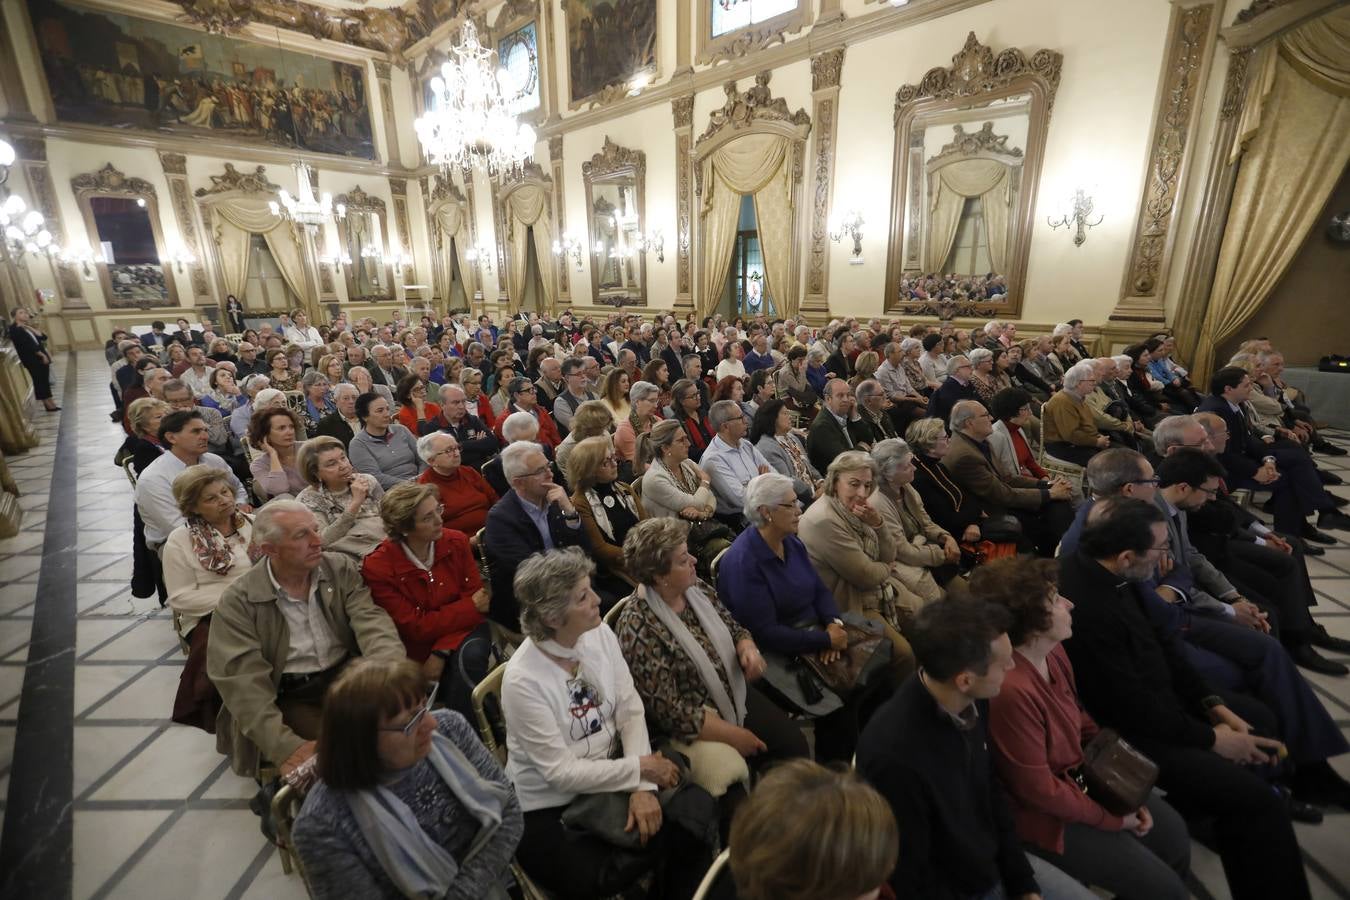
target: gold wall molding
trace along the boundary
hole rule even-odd
[[[194,258],[189,267],[191,295],[195,298],[209,298],[210,290],[204,261],[207,255],[202,248],[194,212],[189,184],[186,175],[186,157],[182,154],[160,153],[159,158],[170,192],[170,199],[177,223],[180,237],[184,247]]]
[[[391,177],[389,183],[394,211],[392,218],[401,253],[414,257],[414,262],[397,273],[405,283],[417,283],[415,256],[412,252],[413,248],[408,205],[407,186],[407,179]]]
[[[1165,321],[1163,298],[1170,258],[1175,244],[1174,225],[1193,154],[1192,148],[1217,32],[1217,10],[1213,4],[1206,3],[1185,8],[1173,6],[1159,85],[1145,182],[1119,301],[1109,318]]]
[[[210,175],[211,187],[200,187],[193,193],[198,198],[230,191],[239,191],[245,193],[263,193],[274,194],[280,191],[280,186],[272,182],[267,178],[265,166],[260,165],[252,172],[241,172],[231,162],[225,162],[223,175]]]
[[[560,241],[566,233],[566,224],[564,182],[563,135],[554,135],[549,138],[550,163],[553,180],[553,206],[556,216],[555,234]],[[565,260],[558,266],[559,294],[559,302],[570,301],[571,297],[568,266]],[[596,272],[591,271],[591,277],[596,278]],[[590,242],[588,237],[586,242],[588,246]]]
[[[812,117],[814,122],[811,175],[809,193],[812,205],[809,222],[806,282],[800,313],[810,321],[823,323],[829,314],[828,287],[830,248],[828,225],[833,190],[837,140],[837,108],[845,51],[842,47],[829,50],[811,58],[813,110]]]
[[[33,204],[43,215],[52,234],[62,236],[66,234],[48,163],[45,142],[39,139],[25,138],[15,142],[16,155],[20,161],[19,166],[31,187]],[[62,307],[74,309],[89,309],[88,301],[85,297],[78,267],[58,259],[49,259],[48,263],[55,277],[55,282],[62,298]]]
[[[692,309],[692,122],[694,95],[689,95],[672,99],[672,110],[675,140],[676,228],[676,284],[675,309],[682,311]]]

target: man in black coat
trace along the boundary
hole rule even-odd
[[[488,618],[513,632],[520,631],[519,608],[514,593],[513,580],[517,567],[530,555],[552,549],[576,546],[590,553],[590,545],[581,526],[580,517],[562,486],[554,483],[551,464],[538,445],[522,441],[507,447],[502,454],[503,473],[511,488],[490,510],[485,525],[484,549],[490,572],[491,600]]]
[[[1177,635],[1156,632],[1143,607],[1137,584],[1152,575],[1169,540],[1162,510],[1150,502],[1110,496],[1094,504],[1074,554],[1061,559],[1059,592],[1074,603],[1074,632],[1065,646],[1073,664],[1081,701],[1102,726],[1113,728],[1160,766],[1159,785],[1184,815],[1210,817],[1234,900],[1310,897],[1307,881],[1285,798],[1249,766],[1276,763],[1281,743],[1271,737],[1276,719],[1262,703],[1238,694],[1219,695],[1187,661]]]
[[[826,383],[824,401],[821,409],[809,427],[807,442],[808,457],[819,472],[825,472],[835,457],[848,450],[861,449],[858,445],[870,443],[872,437],[869,429],[861,421],[854,418],[856,399],[847,382],[840,378],[835,378]]]
[[[441,416],[437,423],[442,430],[455,436],[461,448],[461,464],[481,472],[485,463],[495,457],[501,446],[494,433],[477,417],[469,413],[465,392],[460,385],[446,384],[439,389],[438,397],[441,407]]]
[[[360,422],[356,415],[355,408],[358,392],[354,385],[344,382],[334,386],[332,393],[336,411],[321,418],[317,424],[316,436],[330,436],[342,441],[344,448],[348,447],[355,433],[360,427]]]
[[[947,368],[948,376],[934,392],[929,401],[926,416],[940,419],[945,424],[949,422],[951,412],[955,405],[962,400],[980,400],[979,396],[971,380],[973,366],[966,356],[955,356],[948,361]]]

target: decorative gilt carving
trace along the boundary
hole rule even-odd
[[[248,24],[269,25],[305,34],[316,39],[331,40],[381,52],[400,65],[405,62],[403,53],[408,47],[429,35],[436,24],[458,17],[470,0],[407,0],[399,7],[381,8],[371,5],[367,8],[324,6],[292,0],[175,0],[183,12],[181,18],[212,33],[228,34],[240,32]]]
[[[1234,21],[1235,24],[1243,24],[1251,21],[1272,10],[1290,3],[1295,0],[1256,0],[1244,9],[1239,11]]]
[[[60,213],[48,168],[43,162],[28,162],[23,169],[32,190],[34,205],[43,215],[51,231],[58,234],[63,232]],[[53,261],[61,288],[62,296],[68,301],[67,305],[73,308],[87,308],[87,303],[83,298],[78,272],[71,264],[57,260]]]
[[[1253,46],[1230,49],[1228,69],[1225,78],[1225,86],[1220,113],[1221,119],[1231,119],[1239,113],[1242,107],[1245,93],[1247,73],[1254,51]]]
[[[357,185],[350,192],[338,195],[332,199],[335,204],[344,204],[349,211],[359,212],[364,211],[374,211],[383,216],[386,210],[386,204],[384,200],[377,196],[370,195]]]
[[[425,179],[423,179],[423,191],[432,205],[447,200],[462,204],[466,202],[466,197],[453,180],[442,175],[433,176],[429,191]]]
[[[374,63],[374,67],[377,78],[383,80],[388,80],[391,76],[391,65],[387,62],[376,60]]]
[[[679,294],[687,298],[691,293],[691,240],[692,228],[690,180],[691,160],[691,133],[687,130],[683,130],[677,136],[676,142],[678,247],[677,270],[677,289]]]
[[[167,175],[186,175],[186,155],[180,154],[165,152],[159,154],[164,173]]]
[[[1201,82],[1200,67],[1205,54],[1204,46],[1214,10],[1213,5],[1202,5],[1180,11],[1167,65],[1160,109],[1155,127],[1142,215],[1136,231],[1127,288],[1136,296],[1153,296],[1158,290],[1158,280],[1179,191],[1179,176],[1189,139],[1194,105]]]
[[[178,0],[183,10],[183,19],[204,29],[209,33],[218,34],[230,34],[240,30],[249,23],[251,8],[246,5],[238,12],[232,0]]]
[[[95,173],[88,173],[75,176],[72,180],[72,187],[77,197],[93,192],[109,194],[147,195],[151,197],[155,195],[154,186],[149,182],[139,178],[129,177],[115,168],[111,162]]]
[[[692,120],[694,101],[694,95],[677,97],[672,100],[672,110],[675,128],[683,128],[692,127]]]
[[[783,121],[800,126],[810,126],[810,117],[803,108],[794,113],[789,110],[786,99],[774,98],[769,86],[772,72],[766,69],[755,76],[755,85],[743,92],[738,92],[735,80],[726,82],[723,87],[726,97],[724,105],[710,115],[709,127],[699,136],[699,142],[705,141],[724,129],[741,130],[759,121]]]
[[[813,91],[817,91],[839,87],[845,52],[845,48],[841,47],[826,51],[811,58],[812,86]]]
[[[950,155],[961,155],[968,156],[983,153],[990,153],[1019,158],[1023,157],[1023,150],[1015,147],[1011,148],[1007,147],[1008,135],[997,135],[993,129],[993,122],[984,122],[980,131],[972,133],[965,132],[964,126],[958,123],[953,126],[954,136],[952,141],[942,146],[937,154],[933,157],[933,161],[938,161]]]
[[[708,54],[707,58],[714,66],[718,63],[742,58],[754,52],[760,51],[776,44],[786,43],[785,36],[789,33],[795,33],[801,30],[801,25],[790,32],[780,27],[771,26],[757,29],[750,29],[739,34],[733,39]]]
[[[258,165],[254,171],[247,173],[238,171],[232,163],[226,162],[224,166],[224,175],[209,176],[212,183],[211,188],[198,188],[195,192],[195,197],[204,197],[213,194],[235,191],[246,193],[266,193],[273,194],[279,192],[281,188],[268,180],[264,166]]]
[[[199,246],[197,230],[192,214],[188,185],[186,179],[170,177],[169,181],[174,208],[182,237],[187,248],[192,254],[195,260],[191,265],[191,275],[193,294],[203,296],[210,294],[205,271],[201,261],[203,256]]]
[[[516,169],[503,175],[500,181],[501,191],[498,193],[504,193],[506,189],[517,184],[529,181],[533,181],[550,184],[552,180],[544,171],[539,163],[531,159],[526,161],[523,165]]]
[[[606,135],[602,151],[594,155],[589,161],[583,162],[582,169],[583,176],[593,178],[613,173],[622,169],[633,169],[639,179],[645,177],[645,155],[644,151],[625,148],[615,143]]]
[[[492,25],[492,35],[501,35],[511,25],[518,21],[535,17],[538,13],[537,3],[533,0],[507,0],[500,8],[497,16]]]
[[[555,162],[561,161],[563,152],[563,134],[554,135],[549,138],[549,147],[550,159]]]
[[[593,109],[608,106],[619,102],[627,97],[629,89],[627,83],[621,82],[606,86],[598,92],[587,99],[587,109]]]
[[[832,165],[835,148],[835,97],[820,98],[815,107],[816,124],[814,179],[814,190],[807,281],[807,294],[818,295],[825,293],[828,252],[828,220]]]
[[[1061,53],[1046,49],[1039,50],[1029,58],[1018,48],[1007,48],[996,56],[991,48],[980,43],[973,30],[968,36],[962,50],[952,57],[952,66],[931,68],[917,84],[904,85],[896,92],[895,119],[897,125],[905,108],[921,100],[950,100],[995,92],[1019,78],[1029,75],[1038,76],[1045,82],[1048,108],[1052,108],[1061,73],[1063,58]]]

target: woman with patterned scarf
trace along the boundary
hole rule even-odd
[[[172,531],[163,548],[163,575],[178,634],[190,646],[173,709],[173,720],[214,733],[214,723],[221,699],[205,674],[210,617],[225,589],[256,562],[252,546],[252,517],[239,511],[229,479],[230,471],[197,464],[182,471],[173,482],[173,494],[186,522]]]

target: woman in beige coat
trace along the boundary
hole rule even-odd
[[[841,611],[858,613],[883,624],[893,648],[891,666],[897,683],[914,670],[914,655],[901,630],[924,603],[920,597],[909,590],[891,570],[896,558],[896,531],[886,526],[878,512],[867,504],[878,470],[866,452],[847,451],[838,455],[826,470],[824,494],[801,517],[798,533],[821,579],[833,595]]]
[[[890,439],[877,443],[871,455],[879,470],[878,486],[867,502],[880,514],[887,528],[897,533],[896,560],[892,568],[893,573],[924,604],[943,599],[947,593],[944,587],[957,577],[960,549],[955,538],[930,518],[917,491],[911,485],[914,475],[913,454],[906,442],[899,439]]]

